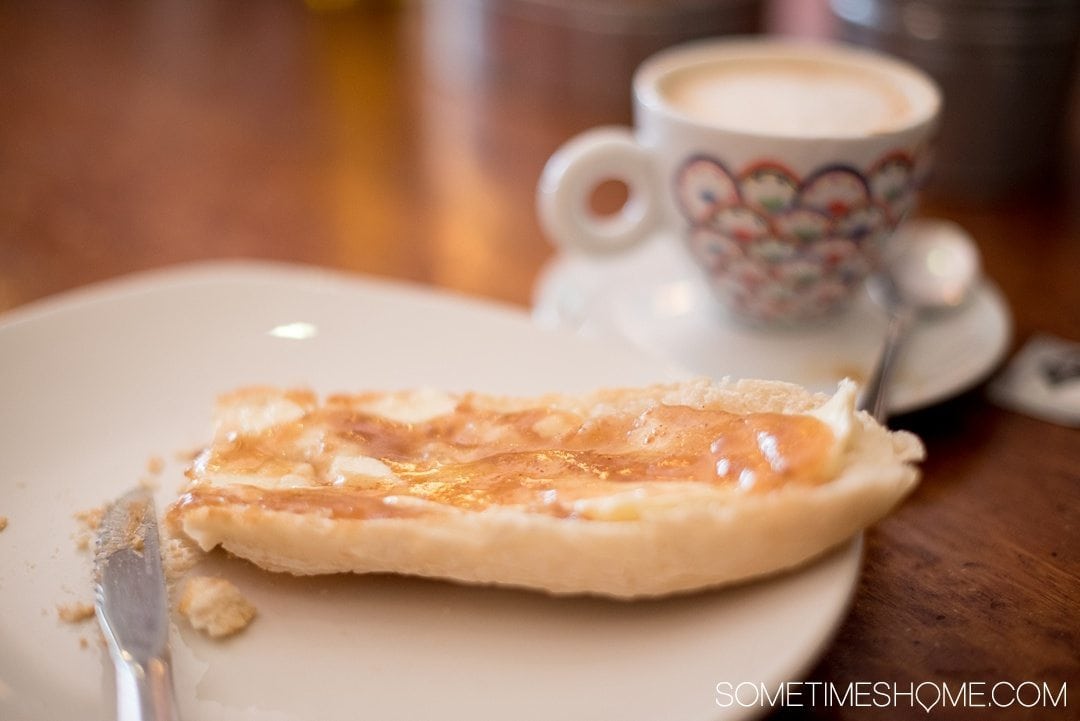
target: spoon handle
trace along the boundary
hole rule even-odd
[[[859,404],[859,409],[867,411],[880,423],[885,424],[887,416],[888,385],[894,369],[900,348],[914,317],[914,309],[902,305],[890,314],[882,349]]]

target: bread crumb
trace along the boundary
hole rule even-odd
[[[162,550],[163,564],[165,576],[168,581],[174,582],[189,572],[198,562],[204,554],[200,548],[188,539],[169,535],[163,532],[162,541]]]
[[[141,555],[144,548],[146,529],[146,522],[145,518],[149,510],[149,502],[143,498],[127,502],[127,525],[121,537],[116,539],[121,547],[129,548]],[[116,550],[110,544],[102,549],[103,553],[109,554]]]
[[[236,586],[224,578],[204,576],[195,576],[186,581],[178,606],[179,612],[188,619],[192,627],[214,638],[221,638],[237,633],[246,627],[255,615],[256,609],[241,593]]]
[[[56,606],[59,619],[66,623],[76,624],[87,620],[95,615],[95,609],[93,604],[89,603],[73,603]]]
[[[0,531],[5,530],[8,524],[8,518],[5,516],[0,516]]]
[[[103,632],[99,626],[95,626],[89,636],[80,636],[78,641],[81,649],[87,649],[93,646],[98,648],[105,649],[108,645]]]
[[[159,456],[155,455],[150,457],[147,462],[146,468],[149,473],[153,475],[157,475],[161,473],[164,467],[164,460]]]
[[[97,506],[99,507],[77,512],[73,516],[81,526],[74,537],[75,543],[78,550],[87,550],[89,549],[104,518],[106,510],[106,506]]]
[[[88,530],[95,531],[99,529],[104,517],[107,508],[103,505],[90,509],[76,512],[73,517],[85,526]]]

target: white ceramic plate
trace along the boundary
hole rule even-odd
[[[544,271],[534,293],[534,317],[541,326],[576,329],[581,334],[628,345],[701,375],[781,379],[829,392],[843,376],[865,382],[875,361],[887,321],[884,312],[864,293],[833,323],[804,328],[765,330],[730,321],[713,297],[699,271],[675,239],[661,236],[627,254],[599,260],[576,256],[559,256]],[[922,408],[966,390],[988,376],[1004,357],[1011,335],[1011,318],[1003,296],[991,282],[985,280],[965,305],[955,312],[924,319],[916,326],[904,348],[894,376],[888,407],[894,414]]]
[[[0,512],[10,523],[0,535],[0,718],[10,721],[112,718],[111,672],[92,620],[77,626],[58,622],[56,606],[91,600],[91,554],[76,549],[74,512],[98,506],[147,476],[147,459],[162,456],[159,509],[181,484],[182,453],[207,439],[209,408],[217,393],[249,383],[304,384],[321,391],[422,385],[512,393],[585,390],[600,385],[668,380],[673,376],[661,364],[562,333],[540,331],[517,311],[398,285],[282,266],[232,263],[196,266],[144,275],[87,289],[15,311],[0,319]],[[772,683],[799,676],[824,648],[843,614],[859,570],[861,543],[857,541],[797,573],[741,587],[659,602],[621,603],[591,599],[563,600],[527,593],[383,576],[298,579],[260,572],[239,561],[219,558],[210,564],[236,582],[258,607],[260,615],[246,632],[222,643],[209,642],[177,623],[171,638],[180,706],[185,719],[281,721],[543,719],[697,720],[746,718],[762,709],[717,706],[717,683]]]

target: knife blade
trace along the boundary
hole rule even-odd
[[[95,556],[95,612],[107,642],[116,673],[117,717],[119,721],[177,721],[178,717],[172,685],[172,677],[168,649],[169,622],[167,596],[153,496],[148,490],[139,488],[129,492],[111,504],[104,517],[99,533]]]

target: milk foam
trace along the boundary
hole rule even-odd
[[[700,122],[732,130],[797,137],[808,136],[852,137],[890,131],[908,124],[916,112],[907,95],[886,77],[860,67],[810,60],[766,59],[740,60],[683,69],[665,79],[661,90],[667,101],[682,113]]]

